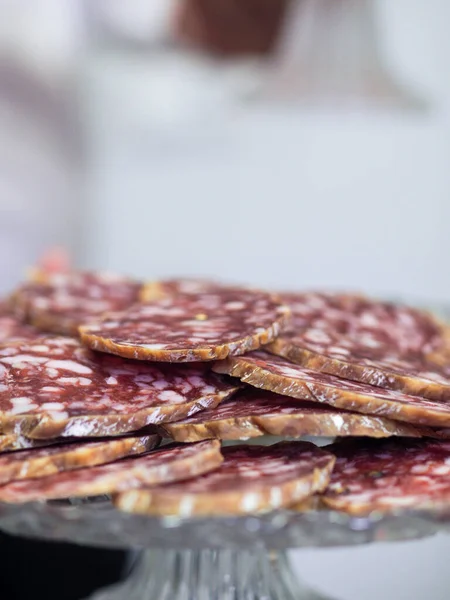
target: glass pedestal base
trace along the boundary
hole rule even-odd
[[[270,552],[257,548],[249,550],[223,550],[177,551],[151,550],[143,551],[129,577],[122,583],[97,592],[88,600],[332,600],[309,589],[296,578],[284,552]]]

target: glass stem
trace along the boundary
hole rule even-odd
[[[143,551],[129,577],[122,583],[100,591],[93,595],[89,600],[326,600],[326,598],[310,590],[296,578],[285,553],[269,552],[262,548],[254,548],[249,550],[201,550],[165,551],[151,550]]]

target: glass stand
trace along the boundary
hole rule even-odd
[[[91,596],[89,600],[332,600],[309,589],[297,579],[291,568],[285,552],[268,552],[263,549],[254,548],[250,550],[211,550],[189,551],[146,550],[142,552],[128,579],[122,583],[100,591]]]

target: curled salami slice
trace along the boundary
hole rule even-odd
[[[148,282],[144,284],[140,293],[140,300],[145,303],[154,301],[169,296],[175,296],[181,294],[200,294],[218,291],[224,287],[223,285],[211,280],[196,278],[179,278],[177,279],[159,280]]]
[[[305,367],[344,378],[435,400],[450,400],[450,375],[435,362],[448,346],[448,328],[426,313],[414,309],[387,303],[377,302],[355,296],[338,296],[306,294],[286,297],[293,311],[292,327],[266,348],[272,353],[282,356]]]
[[[252,514],[288,506],[326,488],[334,461],[333,455],[307,442],[283,442],[270,446],[231,446],[223,449],[224,462],[220,468],[213,472],[184,482],[147,489],[129,491],[118,495],[114,500],[115,505],[124,511],[156,515],[200,516]]]
[[[420,425],[443,427],[450,426],[450,405],[405,394],[401,392],[379,388],[362,383],[346,380],[327,374],[304,368],[281,357],[271,355],[263,351],[258,351],[242,357],[234,357],[215,364],[214,370],[219,373],[226,373],[239,378],[250,385],[302,400],[307,400],[326,404],[339,408],[371,415],[383,416],[392,419]]]
[[[76,335],[79,325],[90,321],[107,311],[123,310],[137,301],[141,284],[131,279],[118,275],[106,273],[77,272],[63,273],[43,273],[34,274],[33,280],[26,283],[15,292],[11,300],[15,313],[19,317],[44,331],[70,335]]]
[[[123,359],[90,351],[73,338],[59,338],[55,337],[0,347],[0,430],[6,433],[20,431],[30,438],[109,436],[136,430],[149,424],[184,418],[220,402],[236,391],[236,386],[211,372],[205,365],[157,365]]]
[[[349,442],[345,441],[327,447],[337,458],[331,481],[322,499],[329,507],[357,515],[367,514],[373,511],[388,512],[401,509],[450,509],[450,442],[430,440],[387,440],[379,441],[362,439]]]
[[[163,298],[151,304],[140,304],[122,313],[112,314],[97,322],[80,328],[81,340],[93,349],[135,359],[171,362],[207,361],[245,353],[271,341],[278,335],[288,320],[289,310],[275,298],[263,292],[232,288],[222,288],[216,292],[195,294],[180,294]]]
[[[13,480],[19,480],[43,477],[59,472],[72,470],[95,465],[106,464],[127,456],[142,454],[156,447],[159,442],[159,437],[155,435],[132,437],[90,442],[81,442],[31,449],[8,453],[0,457],[0,485]]]
[[[215,408],[204,411],[182,421],[161,426],[161,434],[180,442],[192,442],[205,439],[216,438],[224,440],[242,440],[265,435],[285,436],[289,437],[316,436],[330,437],[349,436],[388,437],[394,435],[408,437],[421,437],[421,429],[382,417],[365,415],[306,401],[301,401],[267,391],[246,388]]]
[[[139,487],[163,484],[201,475],[219,467],[223,461],[219,441],[211,440],[188,445],[171,445],[138,457],[123,459],[113,463],[56,474],[32,480],[12,482],[0,487],[0,502],[21,503],[39,500],[92,496],[115,493]]]

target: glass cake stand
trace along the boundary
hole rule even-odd
[[[0,504],[0,529],[12,534],[49,540],[62,541],[113,549],[122,548],[139,550],[135,564],[127,580],[119,584],[96,592],[89,600],[327,600],[324,596],[309,589],[300,582],[289,566],[286,551],[291,548],[333,547],[424,538],[450,529],[450,514],[407,512],[384,516],[376,514],[357,518],[333,511],[277,511],[256,517],[202,518],[157,518],[126,514],[115,510],[107,498],[93,500],[34,503],[23,505]]]

